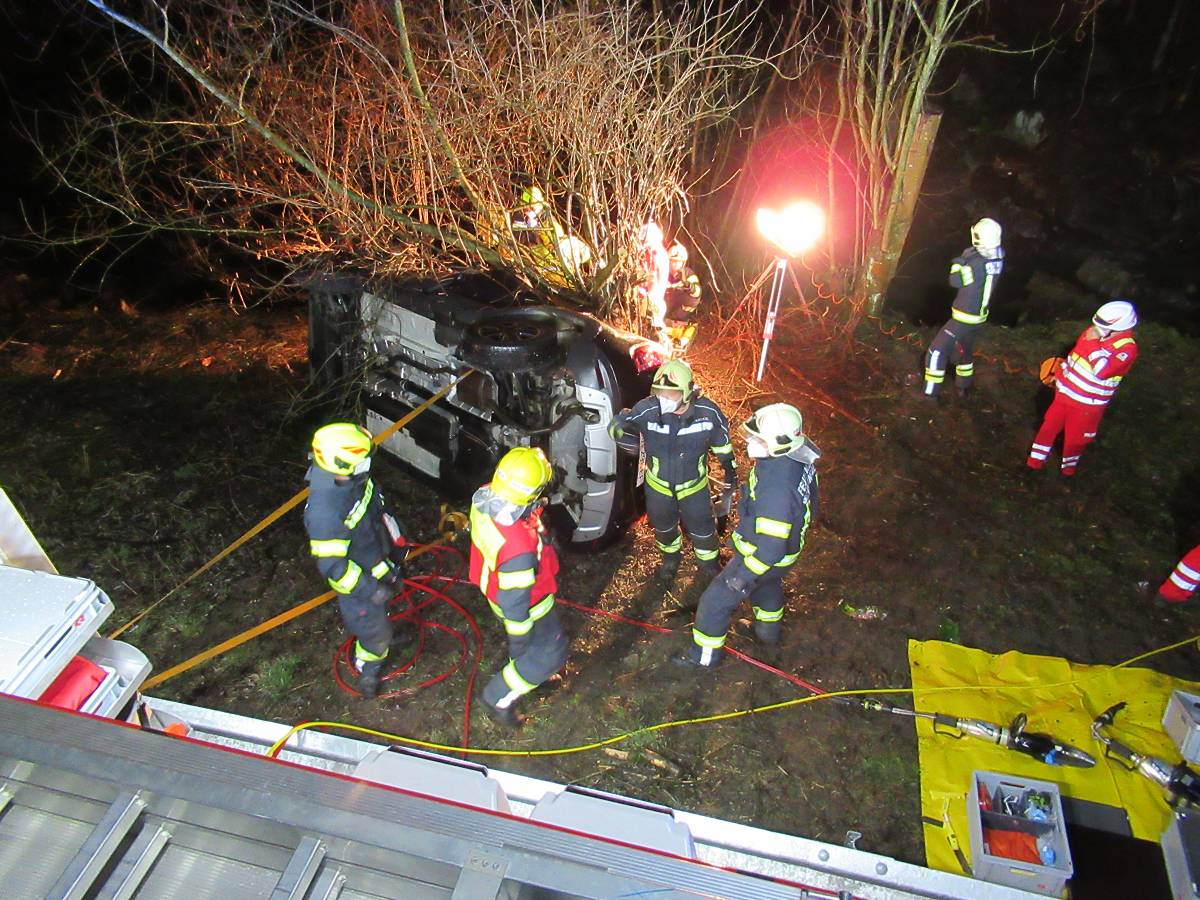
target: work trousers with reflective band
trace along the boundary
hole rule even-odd
[[[509,635],[510,661],[489,681],[482,696],[487,703],[500,708],[507,708],[522,696],[533,690],[565,665],[567,658],[568,640],[561,626],[555,608],[551,610],[535,622],[526,635]]]
[[[647,516],[654,530],[658,548],[665,556],[681,553],[682,547],[681,524],[691,539],[697,559],[706,561],[717,559],[719,544],[710,495],[706,485],[699,490],[681,499],[662,494],[648,486],[645,491]]]
[[[373,604],[366,600],[353,599],[347,594],[338,597],[339,608],[346,628],[353,634],[357,641],[356,656],[364,662],[383,658],[387,653],[391,643],[393,632],[392,624],[388,617],[386,604],[382,606]]]
[[[965,392],[971,385],[974,375],[973,355],[975,342],[981,325],[972,325],[951,320],[944,325],[932,342],[926,355],[924,378],[924,393],[928,396],[936,396],[944,381],[947,368],[952,362],[955,366],[956,387],[959,392]]]
[[[1173,602],[1182,602],[1188,599],[1200,586],[1200,544],[1187,553],[1160,587],[1159,592],[1166,599]]]
[[[693,632],[694,649],[693,655],[702,665],[715,665],[722,651],[733,614],[743,599],[749,599],[757,623],[775,624],[783,620],[784,598],[782,579],[789,567],[772,567],[759,577],[748,569],[740,556],[735,556],[709,585],[700,597]],[[730,586],[731,579],[750,584],[749,590],[740,591]]]
[[[1033,469],[1042,469],[1060,432],[1063,439],[1061,469],[1062,475],[1071,476],[1075,474],[1083,449],[1095,439],[1106,406],[1082,404],[1070,399],[1061,393],[1056,393],[1054,401],[1048,409],[1031,446],[1026,465]]]

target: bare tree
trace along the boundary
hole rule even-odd
[[[739,1],[689,6],[670,17],[648,13],[631,0],[595,6],[507,0],[423,6],[420,16],[371,0],[351,0],[336,7],[297,0],[196,0],[170,7],[145,0],[130,14],[103,0],[86,0],[113,27],[113,52],[90,76],[81,106],[69,119],[70,140],[43,151],[50,168],[82,198],[72,240],[101,241],[171,230],[223,243],[262,258],[308,268],[351,261],[381,274],[467,265],[502,266],[565,300],[588,304],[630,321],[623,304],[637,273],[636,234],[647,217],[678,223],[688,209],[690,185],[685,166],[696,133],[725,123],[746,96],[732,85],[762,62],[744,51],[752,9]],[[567,246],[586,247],[590,260],[558,253],[560,240],[528,242],[509,227],[518,193],[533,185],[542,190]]]

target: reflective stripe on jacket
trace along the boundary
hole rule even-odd
[[[727,419],[714,402],[702,396],[694,398],[682,414],[663,414],[656,397],[642,399],[630,410],[623,410],[616,418],[617,425],[624,429],[641,435],[644,443],[646,462],[645,476],[647,488],[662,494],[682,499],[708,487],[708,454],[710,450],[725,467],[727,481],[735,476],[735,464]]]
[[[1118,332],[1103,338],[1096,336],[1090,326],[1081,335],[1069,355],[1060,366],[1056,379],[1056,390],[1070,399],[1088,406],[1104,406],[1112,399],[1124,376],[1136,361],[1138,353],[1136,342],[1128,332]]]
[[[370,597],[381,579],[389,575],[394,567],[389,558],[392,541],[383,520],[387,507],[383,494],[370,477],[337,481],[335,476],[315,466],[311,466],[306,476],[310,486],[310,495],[304,509],[304,521],[311,553],[321,574],[336,592],[356,600],[364,600]]]
[[[531,513],[507,526],[486,511],[486,501],[491,495],[489,486],[484,485],[472,500],[470,515],[471,550],[468,578],[481,590],[495,614],[503,621],[509,634],[524,634],[553,607],[559,564],[555,548],[543,541],[540,512]]]
[[[985,257],[973,248],[969,248],[952,261],[948,280],[951,287],[957,288],[958,292],[952,304],[951,316],[954,320],[965,324],[978,325],[987,321],[991,297],[1003,268],[1004,253],[1002,248],[996,248],[994,259]]]
[[[773,567],[787,567],[795,562],[802,548],[807,530],[818,509],[818,480],[815,466],[784,456],[757,460],[754,468],[741,490],[738,526],[732,536],[733,544],[748,569],[756,575],[762,575]]]

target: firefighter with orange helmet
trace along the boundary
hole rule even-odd
[[[1075,475],[1083,449],[1095,439],[1105,409],[1138,356],[1138,349],[1132,333],[1139,320],[1133,306],[1129,301],[1115,300],[1102,305],[1093,318],[1092,324],[1080,336],[1067,358],[1060,361],[1054,374],[1055,396],[1032,443],[1026,463],[1029,469],[1042,469],[1058,435],[1063,434],[1061,473],[1065,476]]]
[[[486,685],[479,702],[494,722],[514,729],[523,723],[515,708],[516,702],[559,670],[566,663],[568,642],[554,607],[559,565],[556,549],[549,543],[541,517],[540,497],[553,476],[550,464],[541,448],[519,447],[509,450],[499,462],[491,482],[482,486],[472,497],[470,513],[471,546],[469,576],[503,624],[508,637],[509,661]]]
[[[339,609],[346,627],[355,637],[354,665],[358,673],[358,688],[364,699],[376,697],[388,648],[411,641],[411,634],[394,635],[386,606],[395,597],[404,579],[402,564],[409,551],[403,528],[389,509],[381,490],[369,476],[374,445],[370,432],[355,423],[339,422],[318,429],[311,443],[311,465],[306,476],[311,491],[303,515],[311,552],[318,569],[338,596]]]

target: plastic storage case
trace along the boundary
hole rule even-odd
[[[82,648],[80,655],[100,666],[107,673],[105,679],[80,707],[81,712],[112,718],[117,717],[120,712],[133,697],[151,669],[148,659],[140,650],[126,643],[93,636]]]
[[[0,692],[36,700],[59,674],[71,658],[79,652],[113,611],[113,603],[92,581],[0,565],[0,598],[8,598],[0,606]]]
[[[984,771],[974,771],[967,800],[971,862],[975,878],[1049,896],[1061,896],[1073,870],[1059,788],[1052,783]],[[1048,866],[992,855],[984,848],[983,827],[994,829],[1017,831],[1034,835],[1041,844],[1053,850],[1056,860]],[[1049,795],[1050,800],[1044,822],[1026,817],[1020,807],[1030,791]],[[992,810],[981,810],[980,798],[984,793],[990,800]],[[1004,812],[1008,797],[1010,805],[1016,803],[1015,815]]]
[[[1191,763],[1200,763],[1200,696],[1180,690],[1174,690],[1165,710],[1162,722],[1164,729],[1173,740],[1185,760]]]

